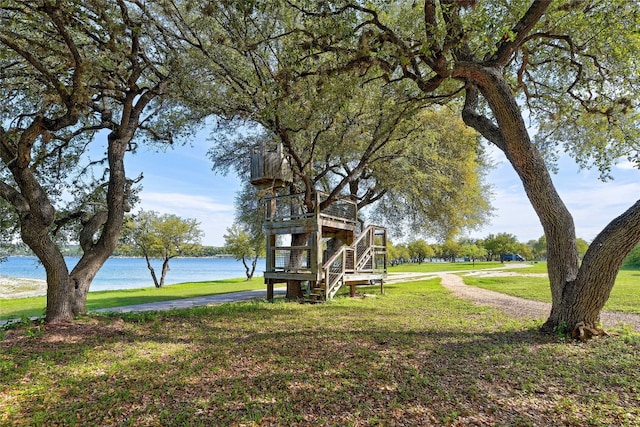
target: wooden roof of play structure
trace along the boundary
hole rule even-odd
[[[252,153],[251,164],[251,184],[264,188],[271,187],[282,187],[287,183],[292,182],[293,175],[288,162],[282,152],[282,145],[279,144],[275,149],[271,150],[267,148],[265,144],[260,144],[255,147]]]

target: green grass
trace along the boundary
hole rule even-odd
[[[465,271],[478,269],[497,268],[503,267],[505,265],[498,262],[477,262],[475,263],[467,262],[449,263],[451,262],[443,263],[438,262],[434,263],[426,262],[421,264],[411,263],[402,264],[388,268],[388,273],[395,273],[414,272],[425,273],[445,271]]]
[[[106,308],[186,298],[223,293],[259,289],[264,289],[263,278],[255,277],[250,281],[241,278],[202,282],[167,285],[161,288],[150,287],[146,288],[108,291],[89,292],[87,299],[87,310],[89,311],[101,308]],[[43,314],[47,299],[43,296],[13,299],[0,299],[0,319],[6,319],[39,316]]]
[[[481,277],[463,276],[464,282],[469,285],[483,288],[523,298],[547,302],[551,302],[551,296],[548,279],[544,277],[511,276],[507,277]],[[622,269],[618,274],[614,287],[604,309],[609,310],[640,314],[640,269]],[[546,273],[546,265],[538,264],[531,268],[510,270],[519,274],[530,273]]]
[[[241,278],[206,282],[188,283],[169,285],[159,289],[153,287],[127,290],[90,292],[87,299],[87,311],[106,308],[201,296],[229,292],[259,289],[264,289],[263,278],[256,277],[249,282]],[[45,296],[34,297],[11,299],[0,299],[0,320],[39,316],[43,315],[46,304]],[[390,268],[389,272],[422,272],[445,271],[464,271],[472,269],[491,268],[500,267],[501,263],[483,263],[477,262],[474,267],[472,263],[437,263],[407,264]]]
[[[510,263],[503,264],[505,271],[514,272],[520,274],[547,274],[547,266],[546,262],[535,262],[531,263],[526,263],[527,267],[510,268]]]
[[[636,426],[640,424],[640,372],[636,361],[640,350],[640,336],[622,330],[621,335],[579,344],[562,342],[538,332],[539,322],[519,322],[494,310],[454,298],[434,280],[386,286],[387,294],[375,298],[341,299],[318,305],[248,302],[178,311],[87,317],[70,325],[52,326],[34,325],[6,331],[0,343],[0,425],[23,426],[69,425],[82,426],[151,426],[155,425],[212,426],[312,425],[317,426],[457,425],[509,425]]]

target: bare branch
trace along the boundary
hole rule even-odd
[[[502,66],[507,65],[513,54],[520,46],[524,41],[531,30],[539,21],[551,4],[551,0],[534,0],[530,7],[518,22],[511,30],[510,34],[505,34],[497,46],[496,52],[489,58],[485,60],[493,65]]]

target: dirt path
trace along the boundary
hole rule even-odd
[[[465,285],[462,277],[454,274],[446,273],[437,273],[436,275],[440,277],[442,286],[452,291],[456,296],[470,300],[478,304],[492,306],[498,308],[515,317],[529,319],[546,319],[550,311],[551,304],[537,301],[528,300],[477,287]],[[601,315],[602,324],[606,328],[611,328],[623,324],[631,326],[635,331],[640,332],[640,315],[635,314],[607,311],[603,311]]]

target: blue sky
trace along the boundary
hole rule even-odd
[[[184,218],[197,218],[204,232],[203,245],[224,246],[223,236],[234,220],[234,198],[242,183],[233,175],[225,176],[214,173],[211,169],[212,164],[206,154],[210,144],[207,140],[208,134],[206,130],[201,132],[186,145],[177,146],[164,152],[158,152],[149,147],[141,146],[135,155],[128,155],[126,161],[127,175],[133,177],[144,172],[140,205],[143,209],[174,214]],[[615,217],[623,212],[640,197],[640,172],[627,163],[622,163],[613,169],[614,181],[603,183],[599,181],[597,170],[579,171],[577,166],[569,159],[561,159],[559,174],[552,177],[561,196],[574,216],[578,236],[590,242],[604,226]],[[492,185],[494,214],[489,224],[479,230],[469,233],[470,237],[482,238],[488,235],[504,232],[516,235],[521,242],[539,238],[543,233],[538,219],[530,205],[517,176],[501,153],[495,149],[491,154],[496,165],[486,179]]]
[[[134,209],[154,210],[161,213],[174,214],[184,218],[194,218],[198,220],[204,233],[202,244],[223,247],[225,230],[233,224],[234,216],[234,198],[242,183],[233,174],[223,176],[212,171],[212,163],[207,156],[207,151],[210,144],[207,140],[208,132],[204,130],[184,145],[177,145],[164,151],[159,151],[152,147],[141,145],[135,155],[127,154],[125,161],[127,176],[136,178],[141,172],[145,176],[141,182],[140,202]]]
[[[631,163],[624,161],[615,166],[612,170],[613,181],[603,182],[598,179],[599,175],[598,170],[580,170],[573,160],[566,156],[559,161],[559,172],[551,176],[561,197],[574,217],[577,236],[589,242],[614,218],[629,208],[640,196],[640,171],[632,167]],[[485,237],[490,233],[494,234],[504,232],[516,235],[521,242],[537,239],[544,234],[539,221],[524,192],[520,180],[502,153],[496,149],[489,151],[496,165],[487,178],[487,182],[492,185],[492,201],[495,211],[490,224],[469,234],[473,237]]]

